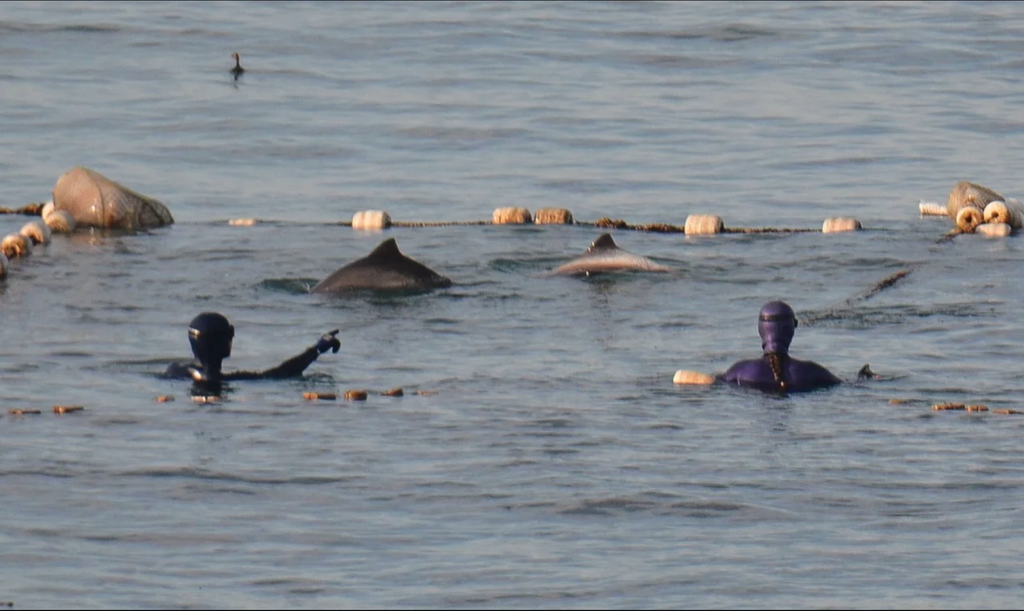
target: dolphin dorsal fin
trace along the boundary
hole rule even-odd
[[[603,250],[611,248],[617,248],[617,246],[610,234],[605,233],[595,240],[588,249],[588,252],[593,252],[599,250]]]
[[[377,246],[366,258],[373,260],[392,260],[402,256],[397,246],[396,240],[393,238],[389,238]]]

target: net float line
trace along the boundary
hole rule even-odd
[[[397,387],[383,391],[371,391],[359,389],[353,390],[347,390],[343,392],[342,397],[346,400],[366,400],[369,394],[392,397],[400,397],[404,396],[403,388]],[[337,400],[338,394],[334,392],[303,392],[303,398],[308,401],[332,401]]]
[[[643,224],[630,224],[624,220],[604,217],[592,222],[575,220],[570,210],[559,208],[541,208],[534,217],[525,207],[495,208],[491,220],[417,222],[395,221],[386,211],[370,210],[356,212],[351,222],[340,222],[336,224],[362,230],[381,230],[393,227],[431,227],[497,225],[548,224],[590,226],[605,229],[618,229],[660,233],[682,233],[688,235],[708,235],[720,233],[739,233],[744,234],[767,233],[832,233],[862,230],[860,221],[850,218],[831,218],[824,221],[821,229],[797,228],[728,228],[718,215],[696,214],[688,216],[684,227],[665,223]],[[233,225],[249,225],[257,223],[256,219],[237,219],[228,222]]]
[[[7,234],[0,243],[0,280],[5,279],[8,273],[11,259],[18,259],[30,255],[35,245],[47,245],[50,241],[50,229],[40,221],[31,221],[24,225],[18,233]]]
[[[484,220],[454,221],[391,221],[387,224],[367,223],[365,218],[357,224],[350,221],[333,221],[325,223],[359,230],[378,231],[391,228],[422,228],[464,226],[489,226],[499,224],[514,224],[512,223],[496,223]],[[632,225],[622,220],[613,220],[609,218],[603,218],[596,221],[580,221],[576,220],[571,223],[533,223],[537,224],[563,224],[584,227],[608,228],[656,233],[687,233],[685,227],[661,223]],[[761,233],[821,233],[820,229],[804,228],[733,228],[725,227],[716,233],[750,234]],[[284,224],[283,222],[266,219],[246,218],[238,218],[225,221],[232,226],[254,226],[258,224]]]
[[[9,272],[11,261],[31,255],[35,246],[47,246],[51,241],[52,233],[69,233],[75,229],[75,219],[69,212],[53,210],[52,201],[44,204],[30,204],[30,206],[38,206],[43,219],[29,221],[16,233],[7,234],[0,242],[0,280],[5,279]]]
[[[861,230],[862,226],[858,220],[846,218],[831,218],[824,221],[822,229],[802,228],[777,228],[773,227],[749,228],[726,227],[720,216],[715,215],[695,214],[688,216],[684,226],[677,226],[661,223],[632,225],[621,219],[602,218],[592,223],[576,221],[577,225],[660,233],[683,233],[687,235],[741,234],[794,233],[832,233]]]
[[[15,259],[25,257],[32,254],[32,240],[19,233],[11,233],[4,237],[0,243],[0,251],[9,259]]]
[[[664,223],[631,224],[621,219],[603,217],[595,221],[577,221],[570,210],[562,208],[539,208],[534,216],[528,209],[520,207],[495,208],[491,220],[442,221],[395,221],[388,212],[377,210],[356,211],[351,221],[336,221],[329,224],[373,231],[391,228],[415,228],[527,224],[588,226],[606,229],[617,229],[657,233],[682,233],[687,235],[738,234],[829,233],[862,230],[860,221],[850,218],[829,218],[824,221],[821,229],[805,228],[779,228],[773,227],[751,228],[726,227],[720,216],[705,214],[693,214],[688,216],[683,226]],[[73,232],[77,224],[76,216],[66,210],[55,209],[53,202],[30,204],[15,210],[0,207],[0,213],[33,215],[42,216],[49,229],[56,233]],[[226,221],[232,226],[254,226],[261,223],[276,223],[272,220],[253,218],[237,218]]]
[[[957,412],[961,411],[971,413],[988,413],[1002,415],[1024,415],[1024,411],[1006,408],[991,408],[984,404],[971,404],[960,402],[944,402],[932,404],[931,411],[953,411]],[[890,399],[889,403],[895,405],[914,405],[923,404],[927,405],[930,401],[923,399]]]
[[[332,400],[330,401],[337,400],[337,394],[332,392],[303,392],[303,398],[308,401]]]
[[[83,411],[85,408],[81,405],[54,405],[52,408],[53,413],[62,415],[67,414]]]
[[[410,228],[429,227],[464,226],[474,226],[491,225],[495,223],[488,221],[396,221],[389,226],[398,227]],[[356,229],[364,229],[363,227],[359,227],[349,224]]]
[[[0,214],[34,216],[42,216],[42,210],[46,203],[47,202],[41,203],[31,203],[19,208],[13,209],[5,207],[0,207]]]
[[[936,242],[940,243],[951,241],[956,235],[977,233],[989,237],[1005,237],[1011,235],[1024,227],[1024,205],[1012,198],[1007,198],[984,186],[962,180],[955,184],[950,193],[946,206],[933,202],[920,201],[918,207],[921,216],[945,216],[953,220],[954,228]]]
[[[51,230],[45,223],[40,220],[35,220],[27,223],[19,230],[19,234],[31,240],[33,246],[50,244],[51,238]]]
[[[52,232],[65,232],[74,227],[74,219],[66,213],[55,211],[45,221],[33,220],[28,222],[16,233],[10,233],[0,240],[0,281],[8,275],[11,261],[31,255],[35,246],[47,246],[51,241]],[[45,213],[47,205],[52,208],[52,204],[46,204],[40,209]]]

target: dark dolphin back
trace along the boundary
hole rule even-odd
[[[367,261],[384,262],[405,258],[397,247],[396,238],[388,238],[377,246],[371,253],[363,259]]]
[[[381,243],[366,257],[353,263],[352,266],[360,266],[369,268],[377,271],[385,269],[405,275],[411,280],[430,283],[433,287],[438,280],[444,282],[446,286],[451,284],[450,280],[438,274],[426,266],[408,257],[401,253],[394,238],[389,238]]]
[[[389,238],[376,247],[370,254],[341,268],[320,282],[312,289],[312,293],[333,293],[360,290],[422,290],[450,286],[451,281],[418,262],[405,256],[399,251],[395,238]]]

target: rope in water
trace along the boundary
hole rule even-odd
[[[654,233],[711,234],[772,234],[815,233],[861,229],[859,222],[853,219],[828,219],[822,229],[810,228],[782,228],[774,227],[748,228],[726,227],[719,216],[711,215],[691,215],[684,226],[662,223],[632,224],[622,219],[603,217],[593,222],[574,220],[570,212],[558,209],[563,220],[538,222],[537,224],[559,224]],[[496,216],[491,220],[447,221],[393,221],[387,213],[379,211],[368,211],[357,214],[352,221],[331,221],[334,225],[364,229],[448,227],[453,226],[478,226],[508,224],[534,224],[526,210],[525,216],[515,220],[504,220]],[[16,209],[0,207],[0,214],[16,214],[41,217],[44,203],[31,203]],[[247,226],[275,221],[251,218],[229,220],[232,225]],[[839,220],[843,223],[832,223]]]
[[[608,218],[602,218],[594,222],[580,221],[574,221],[571,225],[638,231],[656,233],[686,233],[685,227],[661,223],[649,224],[630,224],[623,220],[615,220]],[[392,221],[389,227],[408,228],[442,227],[455,226],[477,226],[503,224],[480,220],[482,221]],[[821,229],[799,228],[776,228],[772,227],[756,228],[739,228],[723,227],[719,233],[751,234],[772,233],[820,233]],[[337,225],[350,227],[354,224],[350,221],[338,221]]]
[[[13,209],[4,207],[0,207],[0,214],[14,214],[30,216],[41,216],[44,203],[31,203],[19,208]]]
[[[593,222],[575,222],[576,225],[603,228],[630,230],[657,233],[686,233],[686,226],[676,226],[662,223],[650,224],[639,224],[635,225],[629,224],[624,220],[615,220],[605,217]],[[723,226],[716,233],[756,234],[765,233],[786,233],[821,232],[817,229],[795,228],[775,228],[771,227],[759,228],[732,228]]]

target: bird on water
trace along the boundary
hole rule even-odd
[[[237,80],[246,70],[241,66],[240,61],[240,57],[238,53],[233,53],[232,56],[235,60],[235,66],[231,70],[231,72]]]

